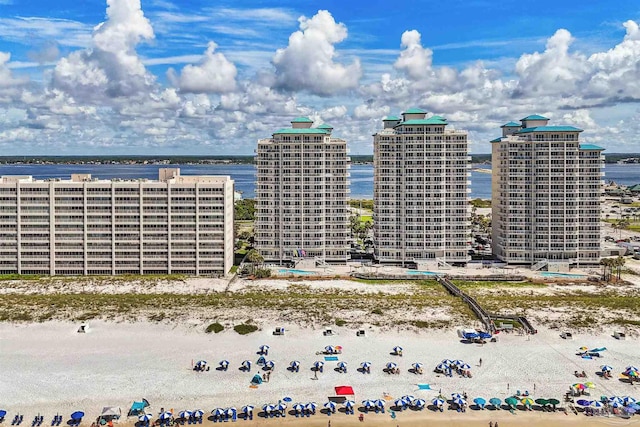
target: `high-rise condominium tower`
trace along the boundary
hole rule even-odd
[[[322,262],[346,263],[348,254],[349,242],[349,162],[346,140],[331,137],[333,128],[326,124],[311,128],[313,122],[305,116],[292,120],[292,127],[276,130],[271,138],[259,140],[257,150],[256,227],[256,247],[265,260],[283,262],[304,259],[315,259]]]
[[[467,243],[469,239],[470,209],[468,202],[470,168],[468,150],[467,131],[447,129],[447,120],[439,116],[426,117],[426,112],[419,109],[409,109],[402,114],[402,118],[388,116],[383,122],[385,127],[374,135],[374,226],[375,257],[381,262],[406,264],[414,262],[435,261],[453,264],[464,264],[469,260]]]
[[[521,123],[510,122],[502,126],[502,137],[492,140],[492,239],[493,253],[500,259],[509,263],[532,265],[536,268],[542,268],[549,262],[557,261],[569,264],[598,264],[600,257],[601,246],[600,211],[604,157],[600,146],[579,143],[580,129],[570,126],[549,126],[547,118],[537,115],[522,118]]]

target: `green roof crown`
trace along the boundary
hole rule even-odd
[[[521,125],[521,124],[511,121],[507,123],[506,123],[500,127],[502,128],[507,127],[520,127]]]
[[[292,120],[291,123],[313,123],[313,121],[307,117],[301,117],[298,117]]]
[[[388,116],[384,118],[383,121],[400,121],[400,118],[396,116]]]
[[[327,135],[328,133],[326,129],[310,128],[283,128],[273,133],[274,135],[277,134],[320,134]]]
[[[317,125],[317,129],[332,129],[334,128],[330,125],[325,123],[323,124],[322,124],[318,126]]]
[[[411,108],[409,109],[402,114],[426,114],[427,112],[427,111],[417,108]]]
[[[530,115],[522,119],[521,120],[521,121],[534,120],[546,120],[548,121],[549,119],[543,116],[539,115],[535,114],[537,115]]]

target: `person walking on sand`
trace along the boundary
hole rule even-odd
[[[493,422],[491,421],[489,421],[489,427],[493,427]]]
[[[479,361],[479,367],[483,366],[482,365],[482,358],[480,358]]]

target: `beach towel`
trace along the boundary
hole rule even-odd
[[[325,356],[324,359],[326,361],[337,361],[339,360],[338,356]]]
[[[428,384],[416,384],[418,385],[418,389],[423,390],[431,390],[430,385]]]

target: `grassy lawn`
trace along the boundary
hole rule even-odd
[[[360,217],[360,221],[363,223],[370,222],[368,223],[373,223],[373,220],[372,215],[361,215]]]

